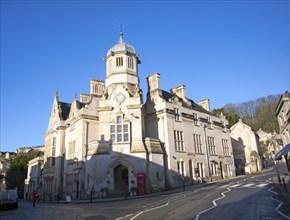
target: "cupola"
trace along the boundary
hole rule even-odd
[[[109,95],[113,92],[116,85],[118,84],[122,84],[132,96],[136,93],[136,88],[140,91],[139,85],[138,68],[138,64],[140,63],[138,55],[135,50],[133,46],[125,43],[123,36],[123,32],[120,32],[119,42],[109,49],[107,53],[106,57],[103,58],[106,63],[106,80],[105,84]]]

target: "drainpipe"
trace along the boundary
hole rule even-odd
[[[208,171],[210,180],[212,183],[212,178],[210,168],[209,153],[208,144],[207,143],[207,139],[206,130],[207,126],[208,125],[204,124],[204,129],[205,139],[206,149],[206,153],[208,165]]]

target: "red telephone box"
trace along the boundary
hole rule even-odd
[[[140,172],[141,173],[137,174],[137,195],[145,195],[146,193],[146,177],[144,173]]]

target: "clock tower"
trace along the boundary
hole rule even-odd
[[[145,153],[145,147],[143,143],[144,134],[145,130],[144,126],[144,116],[143,95],[139,85],[138,66],[140,63],[139,57],[133,46],[125,43],[122,32],[120,32],[119,42],[109,49],[104,60],[106,63],[106,78],[105,83],[106,93],[100,102],[100,106],[98,109],[100,121],[99,126],[102,131],[108,130],[107,135],[105,131],[103,138],[111,143],[113,152],[127,154],[139,152]]]

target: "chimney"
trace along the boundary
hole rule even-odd
[[[84,103],[88,103],[90,100],[90,95],[88,94],[83,93],[81,94],[80,95],[80,102]]]
[[[170,91],[170,92],[175,94],[181,98],[186,99],[185,90],[185,85],[178,85],[180,86],[173,87]]]
[[[104,92],[105,86],[104,81],[93,79],[90,82],[90,93],[93,95],[102,96]]]
[[[147,76],[148,92],[158,89],[160,89],[160,74],[157,72],[154,73],[148,77]]]
[[[201,106],[201,107],[208,111],[210,111],[210,100],[206,98],[201,100],[197,103]]]

